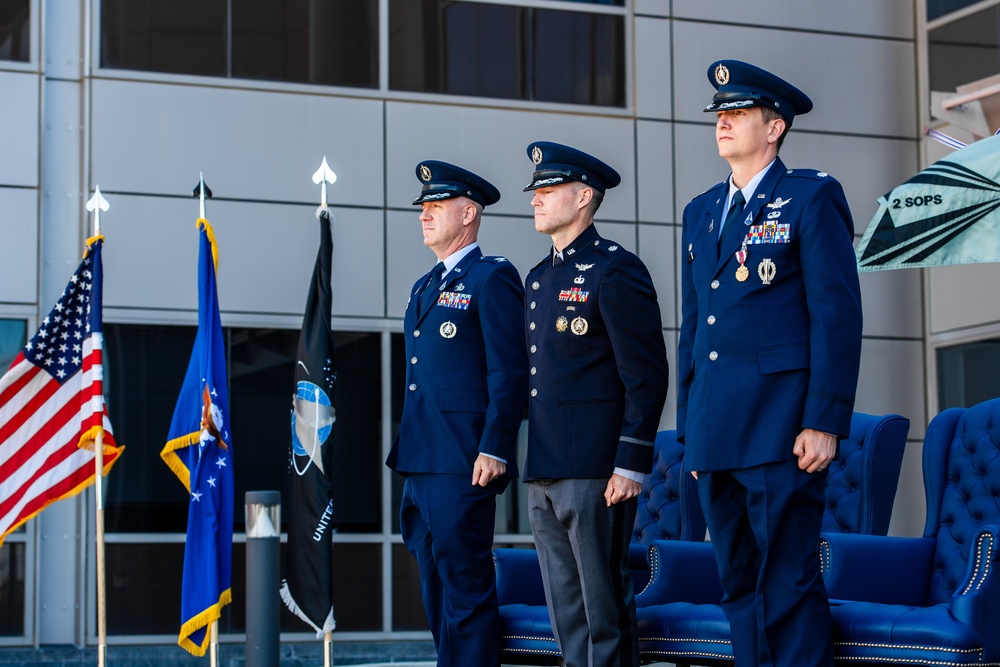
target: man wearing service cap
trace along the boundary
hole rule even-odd
[[[476,241],[484,207],[499,201],[500,193],[491,183],[471,172],[445,162],[426,160],[415,168],[423,189],[413,204],[420,206],[424,241],[440,262],[414,284],[405,312],[406,388],[399,431],[386,462],[389,467],[405,476],[400,512],[401,534],[418,563],[424,604],[441,667],[495,666],[499,661],[499,621],[492,554],[496,498],[517,475],[516,440],[523,414],[527,389],[527,363],[523,335],[523,292],[518,272],[504,257],[484,256]]]
[[[539,558],[552,627],[566,667],[631,667],[639,665],[634,600],[627,555],[643,474],[651,472],[655,437],[668,386],[668,370],[656,292],[643,261],[620,244],[600,236],[592,220],[607,190],[620,184],[620,174],[602,161],[574,148],[550,142],[535,142],[526,149],[536,168],[526,191],[533,191],[535,229],[551,237],[552,248],[529,273],[526,282],[526,321],[530,373],[528,448],[525,467],[530,520]]]
[[[813,109],[806,94],[773,74],[741,61],[721,60],[708,67],[708,78],[717,91],[706,111],[715,113],[718,151],[731,167],[731,176],[691,201],[684,210],[682,237],[682,320],[678,353],[677,437],[686,445],[684,466],[695,474],[724,589],[723,607],[730,622],[736,667],[757,665],[807,667],[833,665],[830,611],[820,569],[820,531],[824,506],[824,471],[837,454],[838,440],[849,435],[860,361],[862,318],[859,283],[853,248],[854,225],[841,185],[824,171],[786,168],[777,153],[794,118]]]

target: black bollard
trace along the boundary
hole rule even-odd
[[[251,491],[245,493],[246,526],[246,667],[276,667],[279,663],[279,599],[280,577],[279,569],[280,551],[280,493],[276,491]]]

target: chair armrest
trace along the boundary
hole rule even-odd
[[[499,548],[493,550],[493,555],[496,573],[496,586],[499,605],[517,604],[542,605],[546,604],[540,566],[535,549]]]
[[[650,583],[636,598],[637,608],[673,602],[687,602],[695,604],[719,604],[723,594],[715,558],[710,542],[671,541],[654,541],[649,550],[649,559],[652,573]]]
[[[908,538],[850,534],[824,533],[821,542],[821,555],[824,561],[825,582],[829,598],[833,600],[848,600],[901,605],[922,606],[926,604],[928,587],[932,572],[935,543],[934,538]]]
[[[633,584],[634,594],[637,595],[647,586],[651,576],[651,569],[648,558],[649,546],[638,542],[632,542],[629,546],[628,558],[629,562],[629,568],[631,575]]]
[[[968,564],[963,584],[955,591],[950,602],[951,611],[955,618],[977,628],[993,628],[1000,627],[1000,575],[994,571],[1000,566],[1000,526],[984,526],[970,545],[970,553],[966,554]],[[991,649],[1000,653],[1000,637],[996,637]]]

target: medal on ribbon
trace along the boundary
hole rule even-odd
[[[748,254],[746,247],[746,243],[745,240],[742,246],[735,254],[736,259],[740,265],[736,271],[735,276],[740,283],[746,281],[749,276],[749,271],[746,267],[745,264]]]

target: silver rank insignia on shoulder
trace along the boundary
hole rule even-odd
[[[608,249],[610,252],[614,252],[618,250],[618,246],[616,245],[611,245],[613,246],[609,246]]]
[[[822,172],[817,172],[816,176],[822,178],[828,176],[828,173],[824,172],[820,171]]]
[[[773,202],[766,204],[767,207],[773,209],[779,209],[790,202],[792,198],[786,199],[782,199],[779,195]]]
[[[583,317],[579,316],[572,320],[570,325],[572,333],[576,335],[583,335],[587,333],[589,326],[587,321]]]
[[[582,264],[578,263],[574,265],[579,271],[583,272],[588,270],[591,268],[593,268],[594,264]]]
[[[505,257],[499,256],[495,258],[495,261],[498,263],[506,262],[507,260]]]
[[[579,284],[584,284],[585,280],[583,276],[581,275],[580,275],[575,278],[573,282],[576,284],[581,285]]]
[[[445,321],[440,327],[439,331],[441,336],[445,338],[450,339],[454,337],[457,332],[457,328],[455,324],[450,321]]]

